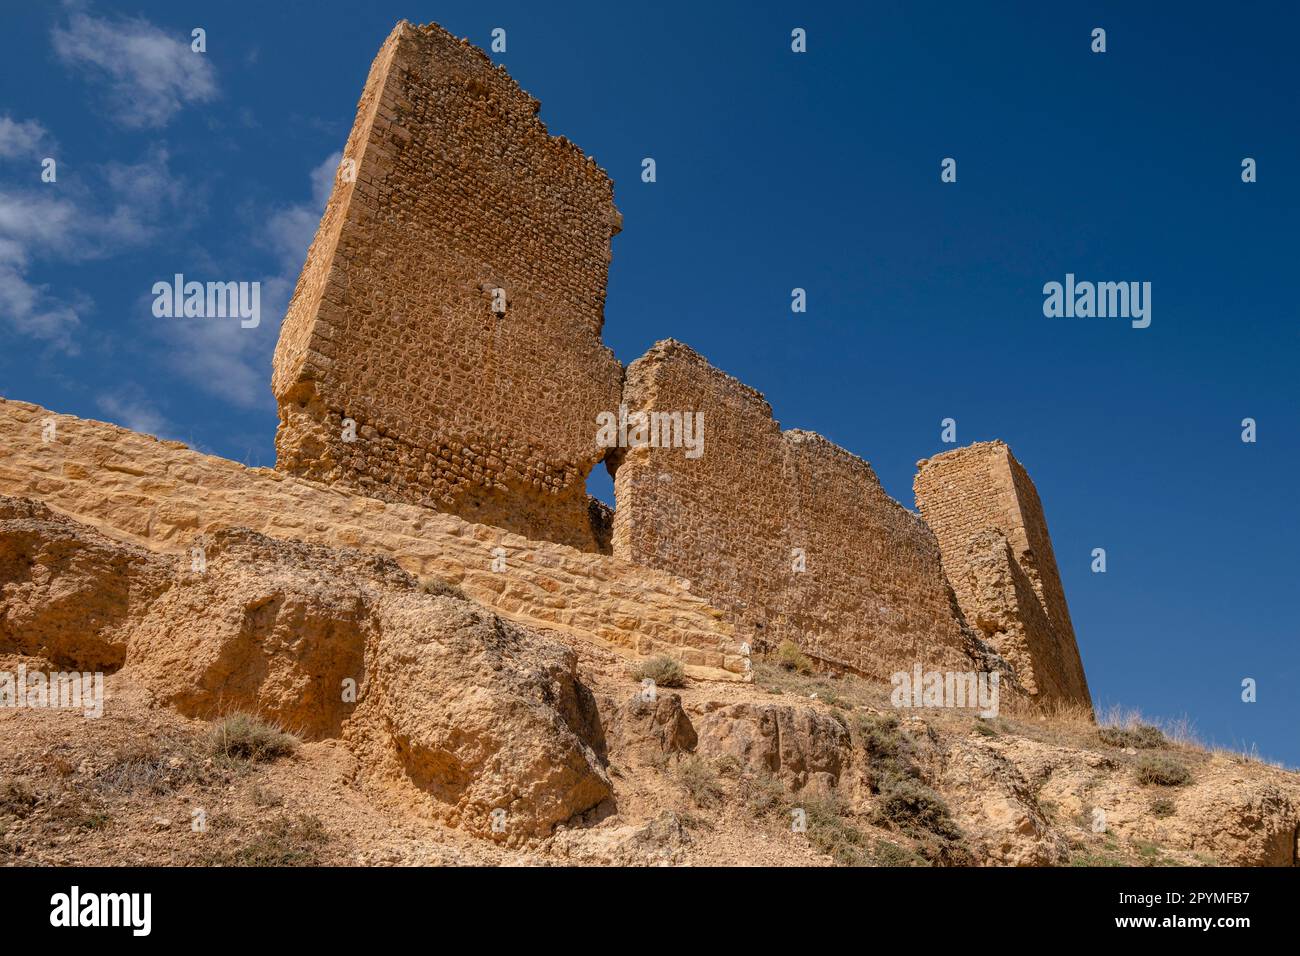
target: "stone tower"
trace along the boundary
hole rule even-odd
[[[600,339],[611,238],[620,229],[609,177],[572,142],[550,136],[538,116],[539,104],[478,49],[438,28],[401,22],[386,39],[371,68],[335,184],[282,327],[274,361],[273,390],[278,403],[277,470],[333,483],[382,499],[420,503],[536,538],[597,550],[584,479],[603,453],[594,445],[595,414],[618,407],[623,368]]]
[[[938,539],[944,567],[965,617],[1015,666],[1022,681],[1033,694],[1090,705],[1090,696],[1041,501],[1030,478],[1004,442],[981,442],[919,462],[914,487],[921,514]]]

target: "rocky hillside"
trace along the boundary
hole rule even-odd
[[[752,683],[690,679],[666,658],[635,663],[573,633],[510,621],[438,579],[418,579],[386,557],[232,529],[214,534],[201,564],[113,537],[25,498],[0,498],[0,674],[106,671],[103,716],[46,707],[0,706],[0,861],[13,864],[388,864],[1107,865],[1295,865],[1300,821],[1300,776],[1238,755],[1208,751],[1140,723],[1098,728],[1087,713],[1010,713],[984,720],[965,710],[895,711],[883,686],[814,671],[795,651],[756,664]]]

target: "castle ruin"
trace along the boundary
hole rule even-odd
[[[990,650],[1013,666],[1021,685],[1039,699],[1089,704],[1087,687],[1041,505],[1027,474],[1001,443],[975,445],[922,462],[915,484],[920,517],[888,497],[868,463],[811,432],[781,429],[764,397],[678,342],[662,341],[625,370],[600,339],[611,242],[620,225],[608,175],[571,143],[547,134],[534,100],[480,51],[435,26],[401,22],[384,43],[370,71],[335,186],[285,319],[275,356],[273,388],[280,410],[276,470],[390,502],[426,506],[464,519],[674,576],[726,615],[739,642],[764,650],[791,640],[821,665],[883,679],[918,662],[928,669],[972,670]],[[703,456],[689,457],[676,447],[604,448],[597,441],[597,416],[622,406],[641,412],[702,413],[709,433]],[[612,516],[584,490],[589,470],[603,462],[614,472],[617,507]],[[737,670],[734,649],[712,656],[684,639],[677,653],[688,662]]]
[[[371,497],[426,505],[527,536],[597,550],[585,477],[603,454],[592,443],[595,413],[618,405],[623,369],[600,338],[611,240],[620,225],[607,174],[570,142],[550,136],[537,116],[540,105],[480,51],[439,29],[400,24],[384,43],[370,71],[335,185],[283,324],[274,359],[273,389],[280,409],[276,467],[296,475],[346,486]]]
[[[1004,442],[984,442],[919,462],[913,488],[923,517],[938,539],[945,569],[966,619],[1007,658],[1030,693],[1087,702],[1090,696],[1041,501],[1027,473]]]

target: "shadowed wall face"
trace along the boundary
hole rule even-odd
[[[955,610],[934,537],[917,517],[888,497],[868,464],[812,432],[781,430],[762,395],[715,368],[683,344],[662,341],[628,368],[624,398],[630,410],[704,414],[704,453],[692,460],[681,448],[643,447],[627,449],[617,468],[614,555],[689,578],[693,590],[733,614],[743,635],[772,649],[788,638],[821,661],[881,679],[919,663],[926,669],[972,671],[971,642]]]
[[[282,418],[277,437],[277,470],[346,486],[372,497],[423,504],[534,537],[595,551],[585,478],[603,454],[595,443],[595,415],[618,407],[623,369],[600,338],[611,240],[620,225],[607,175],[568,140],[550,137],[537,115],[539,104],[481,52],[437,28],[401,23],[384,44],[371,69],[335,187],[297,287],[276,349],[273,385]]]
[[[1027,689],[1041,698],[1090,705],[1090,696],[1040,499],[1028,475],[1003,442],[985,442],[949,452],[919,463],[914,486],[920,512],[939,540],[945,568],[967,621],[1014,665]]]

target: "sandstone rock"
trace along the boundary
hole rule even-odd
[[[697,728],[699,753],[712,756],[730,755],[751,771],[779,776],[794,792],[810,786],[814,792],[823,793],[837,785],[852,756],[849,730],[838,720],[812,707],[741,703],[715,709],[700,720]]]
[[[1037,802],[1031,786],[1012,763],[996,751],[973,741],[957,741],[946,755],[944,770],[934,784],[942,791],[976,861],[988,865],[1039,866],[1061,864],[1068,858],[1068,844],[1063,835],[1053,829]]]
[[[1193,781],[1184,787],[1145,787],[1135,785],[1128,764],[1109,755],[1100,760],[1091,752],[1049,745],[1023,738],[1006,738],[992,745],[1018,767],[1038,792],[1038,801],[1049,801],[1057,807],[1058,819],[1081,819],[1094,808],[1104,809],[1107,831],[1122,839],[1154,842],[1163,847],[1208,857],[1225,866],[1290,866],[1296,864],[1297,834],[1300,829],[1300,784],[1295,775],[1270,766],[1218,754],[1185,753],[1176,758],[1192,767]],[[1173,813],[1158,818],[1151,810],[1156,799],[1171,803]]]
[[[609,723],[608,736],[615,759],[644,765],[655,763],[670,755],[689,752],[695,749],[697,742],[696,732],[682,707],[680,695],[659,692],[655,700],[647,701],[638,693],[616,710]]]
[[[363,682],[365,644],[379,625],[373,609],[380,593],[391,588],[414,589],[415,581],[390,560],[347,551],[271,539],[246,529],[216,532],[206,550],[206,570],[198,574],[186,568],[175,586],[158,599],[131,630],[130,670],[136,678],[158,689],[163,700],[187,715],[208,718],[234,710],[250,711],[308,739],[337,736],[356,703],[344,699],[345,681]]]
[[[121,666],[126,657],[125,623],[169,586],[171,562],[135,546],[110,539],[90,527],[56,514],[44,505],[29,500],[0,496],[0,650],[43,656],[57,665],[86,670],[111,670]]]
[[[1121,817],[1120,832],[1208,856],[1224,866],[1296,866],[1300,846],[1300,788],[1281,786],[1242,775],[1225,772],[1213,774],[1185,792],[1174,792],[1165,797],[1174,803],[1175,814],[1162,820],[1153,820],[1148,812]]]
[[[270,538],[243,528],[217,531],[208,543],[202,572],[113,541],[31,503],[6,500],[0,515],[0,567],[4,570],[5,627],[31,623],[22,649],[65,661],[121,663],[123,673],[187,715],[209,718],[234,710],[251,711],[310,739],[344,736],[376,780],[398,774],[417,788],[437,814],[476,834],[496,836],[491,811],[504,810],[503,839],[535,838],[608,800],[612,790],[601,761],[605,743],[593,696],[577,679],[577,655],[570,647],[501,618],[473,601],[425,593],[391,558]],[[344,695],[347,681],[354,681],[360,698]]]
[[[566,830],[556,834],[549,847],[552,854],[573,865],[631,866],[666,866],[681,863],[690,840],[688,834],[679,817],[673,811],[665,810],[657,817],[645,823],[579,831]]]
[[[472,833],[511,841],[549,835],[553,827],[597,806],[611,796],[611,785],[597,753],[602,746],[593,697],[576,679],[577,656],[570,648],[503,620],[473,602],[408,593],[386,599],[381,633],[373,639],[369,665],[375,687],[368,702],[393,747],[392,756],[413,784],[431,796],[448,819]],[[504,811],[504,817],[494,822],[493,811]]]

